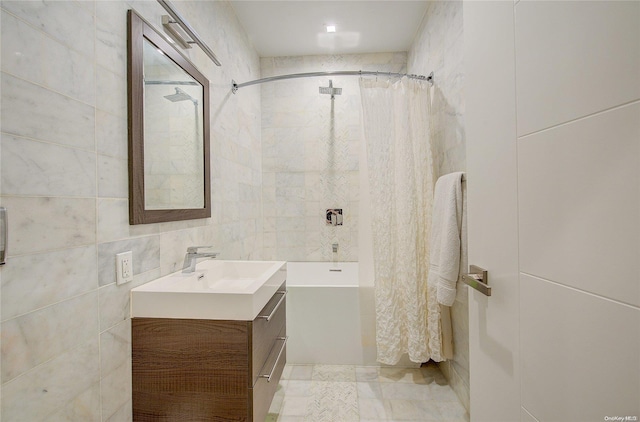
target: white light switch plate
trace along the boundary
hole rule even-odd
[[[133,280],[133,272],[132,251],[116,254],[116,281],[117,285],[127,283]]]

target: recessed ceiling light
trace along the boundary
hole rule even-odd
[[[336,32],[336,26],[334,25],[327,25],[326,27],[326,31],[327,33],[331,33]]]

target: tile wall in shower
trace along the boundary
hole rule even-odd
[[[262,85],[263,196],[264,206],[264,258],[297,261],[358,261],[358,218],[360,151],[360,102],[358,76],[334,76],[285,80]],[[389,53],[261,58],[262,77],[296,73],[343,70],[371,70],[404,72],[407,60],[406,52]],[[343,226],[326,225],[326,209],[343,208]],[[333,101],[329,95],[319,95],[319,86],[327,87],[331,78],[334,88],[342,88],[342,95],[336,95]],[[332,243],[340,244],[337,256],[332,253]]]

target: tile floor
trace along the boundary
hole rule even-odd
[[[284,370],[280,384],[271,406],[266,422],[338,422],[411,421],[468,422],[470,417],[436,365],[431,363],[420,368],[371,367],[342,365],[287,365]]]

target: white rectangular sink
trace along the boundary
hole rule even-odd
[[[131,316],[153,318],[199,319],[234,320],[253,320],[286,279],[286,261],[236,261],[211,259],[200,262],[193,273],[184,274],[180,271],[157,279],[131,290]]]

